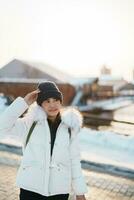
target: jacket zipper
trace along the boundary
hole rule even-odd
[[[53,148],[52,156],[51,153],[51,146],[50,148],[50,163],[49,167],[52,167],[51,166],[51,164],[52,162],[54,149],[57,138],[57,134],[58,136],[57,132],[58,133],[61,126],[62,122],[61,122],[58,127],[56,132],[56,136]],[[50,177],[50,168],[49,168],[49,172],[48,183],[48,193],[51,194],[51,192],[49,191]],[[50,128],[49,130],[49,136],[50,134]],[[49,126],[47,122],[48,127],[49,129]],[[51,141],[50,144],[51,145]],[[51,138],[51,137],[50,136],[50,138]]]
[[[44,182],[43,180],[44,184],[44,187],[48,185],[47,184],[49,183],[49,176],[47,180],[48,182],[46,182],[46,176],[47,172],[46,174],[44,173]],[[46,166],[46,162],[47,164],[46,159],[47,155],[46,154],[44,161],[44,169],[46,168],[47,170]],[[46,191],[45,189],[45,193],[48,192],[46,193],[50,194],[49,189],[48,191],[48,187]],[[49,133],[49,127],[47,121],[46,124],[48,131]],[[48,168],[50,167],[51,158],[50,156],[49,164],[47,165],[49,165]],[[49,149],[50,147],[50,137],[49,139]],[[43,170],[44,171],[45,173],[45,170]],[[44,124],[44,126],[45,126],[45,125]],[[45,129],[44,128],[44,130],[45,130]],[[49,151],[49,153],[50,153],[50,152]],[[50,169],[49,170],[50,172]]]

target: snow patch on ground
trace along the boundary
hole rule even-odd
[[[111,164],[132,169],[134,169],[134,155],[133,157],[134,149],[134,137],[132,136],[128,136],[118,135],[118,134],[106,131],[98,131],[92,130],[88,128],[83,128],[79,136],[80,138],[80,142],[81,156],[83,160],[91,161],[100,163]]]

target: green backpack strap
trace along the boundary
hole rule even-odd
[[[71,140],[71,127],[68,127],[69,137]]]
[[[26,147],[29,141],[31,135],[37,123],[37,121],[34,121],[32,125],[33,126],[31,126],[26,139],[25,146]]]

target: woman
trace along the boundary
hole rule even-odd
[[[20,200],[67,200],[72,188],[77,200],[86,200],[84,195],[87,191],[86,183],[82,174],[80,160],[80,156],[78,146],[78,138],[77,134],[79,131],[81,126],[82,120],[81,116],[78,111],[70,110],[61,111],[63,98],[62,94],[57,86],[54,82],[46,81],[38,85],[38,89],[27,94],[24,98],[18,97],[6,110],[1,117],[0,122],[0,131],[5,133],[15,134],[23,143],[23,156],[17,176],[17,185],[20,189]],[[19,117],[28,109],[27,114],[21,118]]]

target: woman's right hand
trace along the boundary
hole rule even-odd
[[[24,98],[24,99],[28,105],[30,105],[35,101],[37,100],[38,94],[40,91],[38,88],[37,90],[35,90],[27,94]]]

